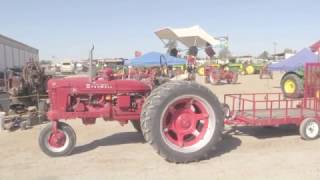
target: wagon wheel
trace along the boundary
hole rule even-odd
[[[177,82],[169,82],[160,86],[157,90],[153,91],[144,104],[142,113],[141,114],[141,127],[145,138],[161,156],[165,157],[169,162],[185,163],[204,159],[214,152],[215,145],[220,141],[223,128],[223,114],[220,103],[217,98],[208,88],[192,82],[182,81]]]
[[[300,125],[299,131],[302,138],[302,139],[307,140],[313,140],[318,138],[319,136],[320,130],[320,126],[319,121],[315,120],[317,119],[309,118],[305,118]]]
[[[228,104],[222,104],[222,109],[224,113],[224,117],[227,119],[231,118],[231,113],[230,108]]]

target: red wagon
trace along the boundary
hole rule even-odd
[[[300,134],[302,138],[308,140],[315,139],[319,136],[320,128],[320,63],[311,63],[305,65],[305,80],[304,97],[300,99],[290,99],[286,98],[280,93],[258,93],[236,94],[226,94],[224,97],[224,106],[226,117],[225,124],[232,125],[262,126],[276,126],[293,124],[300,127]]]

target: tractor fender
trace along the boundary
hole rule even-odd
[[[303,79],[303,74],[301,74],[297,72],[293,71],[288,71],[290,72],[286,72],[282,77],[280,82],[282,82],[285,77],[290,74],[293,74],[302,79]]]

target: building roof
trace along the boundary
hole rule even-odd
[[[25,51],[31,52],[37,54],[39,53],[39,50],[35,48],[21,42],[15,40],[6,36],[0,34],[0,42],[2,42],[7,45],[20,49],[27,50]]]

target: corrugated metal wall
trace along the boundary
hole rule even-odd
[[[16,67],[22,67],[24,64],[32,59],[38,61],[39,59],[39,54],[38,50],[34,48],[7,37],[0,35],[0,71],[3,71],[7,66],[7,68]]]

